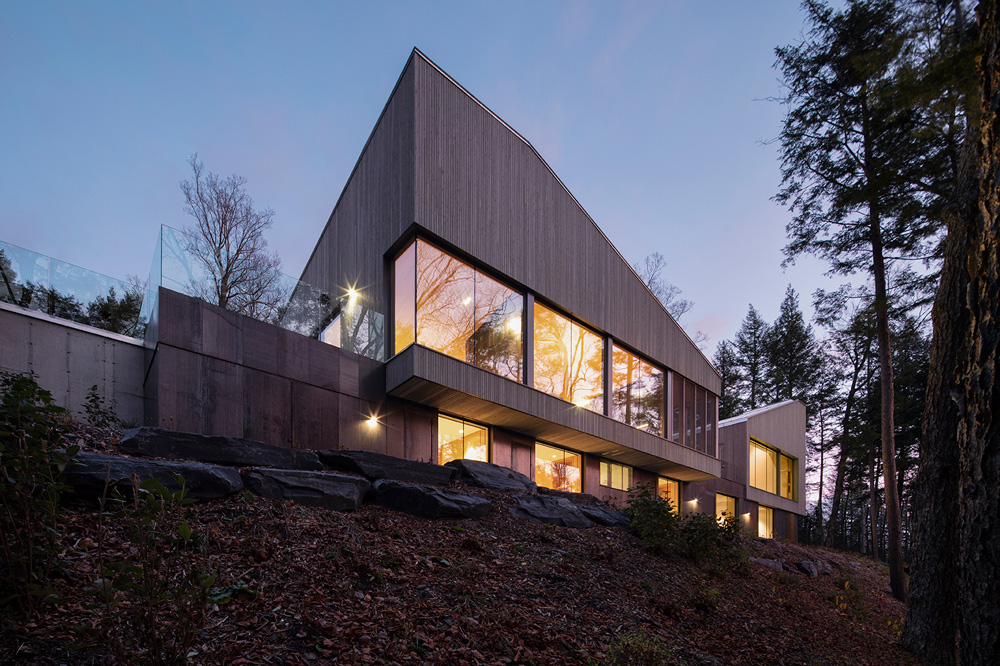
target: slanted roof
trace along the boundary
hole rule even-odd
[[[720,420],[719,427],[723,427],[746,421],[759,415],[781,409],[792,403],[799,402],[801,405],[801,401],[795,400],[786,400],[748,411],[728,419]]]

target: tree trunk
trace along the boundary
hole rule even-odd
[[[869,488],[871,553],[873,558],[881,560],[878,548],[879,541],[878,536],[878,516],[879,514],[877,496],[877,467],[876,460],[877,458],[874,446],[871,449],[869,458],[870,470]]]
[[[875,202],[870,202],[870,209],[873,261],[873,273],[875,289],[876,330],[879,352],[881,395],[881,429],[883,477],[888,537],[887,552],[892,594],[899,600],[906,600],[906,583],[903,569],[901,521],[896,480],[894,425],[894,387],[891,340],[889,332],[888,301],[880,221]]]
[[[833,495],[830,518],[823,543],[827,547],[833,547],[840,520],[840,509],[842,500],[845,471],[848,457],[846,453],[844,444],[851,415],[855,396],[858,388],[858,382],[861,363],[855,362],[851,383],[845,402],[844,413],[841,424],[841,442]]]
[[[982,105],[979,128],[968,132],[954,205],[948,211],[941,282],[934,307],[934,329],[918,477],[915,485],[911,592],[903,643],[928,663],[955,665],[956,632],[961,630],[960,661],[963,666],[993,664],[1000,651],[1000,455],[1000,390],[996,378],[1000,300],[1000,204],[1000,156],[997,141],[1000,130],[1000,33],[997,0],[985,0],[978,6],[983,59],[980,64]]]

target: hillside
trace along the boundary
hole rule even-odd
[[[368,505],[350,514],[248,496],[184,506],[192,533],[187,549],[171,562],[199,563],[216,575],[203,628],[190,639],[189,662],[195,664],[614,664],[917,664],[896,642],[905,608],[890,596],[882,565],[853,555],[745,538],[748,553],[759,558],[828,561],[833,574],[817,576],[777,571],[751,562],[722,572],[646,551],[636,537],[610,526],[580,530],[529,523],[507,515],[514,499],[502,493],[466,487],[463,491],[489,498],[498,508],[486,519],[434,522]],[[93,506],[77,504],[67,515],[60,542],[68,573],[57,584],[56,594],[29,623],[0,617],[0,663],[53,664],[103,664],[118,660],[151,663],[148,655],[141,656],[141,608],[135,608],[137,596],[116,592],[100,599],[100,564],[144,557],[142,549],[125,536],[121,517],[101,519]],[[183,612],[178,623],[166,604],[156,624],[160,637],[175,638],[185,626],[197,626],[197,613]],[[631,653],[659,654],[660,660],[625,661],[622,653]]]

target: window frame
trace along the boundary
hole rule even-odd
[[[584,476],[585,476],[584,458],[583,454],[563,447],[546,442],[536,440],[534,444],[533,453],[534,462],[532,468],[536,484],[552,490],[581,493],[585,492]],[[538,470],[540,463],[540,458],[538,454],[538,446],[562,452],[563,456],[562,465],[567,466],[574,467],[578,473],[575,484],[567,484],[563,487],[553,487],[539,483],[538,474]],[[567,456],[576,456],[579,460],[579,464],[575,466],[567,465],[565,461]],[[576,485],[580,485],[578,489],[574,489],[569,485]]]
[[[600,464],[599,484],[602,487],[628,492],[633,486],[634,474],[634,467],[606,459],[601,459]],[[615,485],[616,476],[620,481],[620,485]]]
[[[490,462],[492,451],[492,432],[489,426],[446,414],[438,413],[438,422],[437,429],[438,433],[437,442],[437,460],[439,465],[443,465],[452,460],[465,459],[479,461],[479,458],[467,458],[466,455],[468,447],[466,440],[467,435],[464,432],[466,425],[473,426],[480,429],[485,432],[485,459],[481,462]],[[442,419],[462,424],[463,431],[462,442],[462,458],[452,458],[446,461],[442,459],[441,432],[440,424]]]

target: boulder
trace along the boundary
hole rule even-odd
[[[594,523],[604,526],[616,527],[627,530],[630,529],[630,520],[622,511],[614,511],[604,507],[587,505],[585,504],[577,507],[581,513]]]
[[[493,505],[488,500],[463,493],[386,479],[381,479],[374,483],[371,496],[374,503],[393,510],[424,518],[462,519],[484,517],[493,511]]]
[[[808,574],[812,578],[817,578],[819,575],[819,568],[816,562],[804,560],[797,563],[797,567],[803,572]]]
[[[448,485],[456,473],[454,468],[423,462],[411,461],[375,452],[363,451],[330,450],[317,451],[320,462],[329,468],[340,471],[358,474],[372,481],[387,479],[423,484],[438,485]]]
[[[360,506],[371,485],[366,479],[329,472],[323,472],[261,468],[255,468],[244,472],[243,479],[245,487],[256,495],[274,499],[292,500],[303,505],[317,506],[340,511],[354,511]]]
[[[585,528],[593,526],[591,521],[583,514],[579,508],[565,498],[535,495],[517,496],[515,506],[509,509],[510,515],[517,518],[522,518],[534,523],[549,524],[577,528]]]
[[[149,427],[142,427],[125,431],[118,450],[129,455],[189,460],[238,467],[268,467],[285,469],[322,470],[323,466],[314,452],[280,447],[245,439],[221,436],[208,436]]]
[[[576,505],[581,506],[592,506],[604,508],[608,506],[606,502],[591,494],[587,493],[557,490],[548,488],[543,486],[539,486],[536,491],[541,494],[564,498]]]
[[[783,571],[784,569],[782,563],[776,560],[762,558],[750,557],[749,561],[766,567],[771,568],[777,571]]]
[[[496,490],[507,491],[536,492],[536,484],[525,475],[505,467],[485,462],[462,459],[448,462],[445,466],[458,470],[458,478],[476,486]]]
[[[233,469],[201,463],[145,460],[88,452],[79,452],[65,468],[64,481],[81,497],[99,499],[104,495],[106,478],[110,480],[108,491],[116,489],[127,497],[133,484],[132,475],[136,475],[141,482],[153,478],[158,479],[168,490],[175,491],[180,489],[181,485],[176,478],[179,474],[183,478],[187,497],[198,499],[214,499],[224,497],[242,490],[243,486],[239,473]]]

